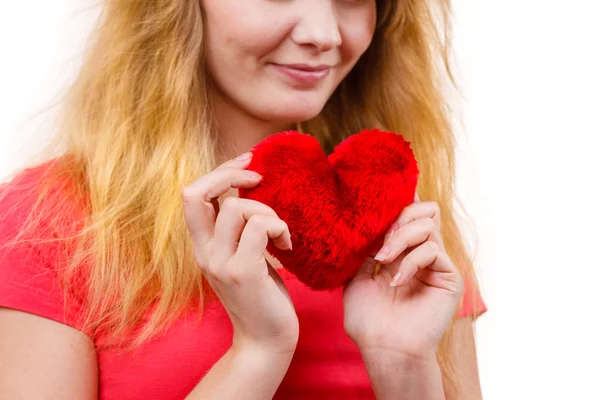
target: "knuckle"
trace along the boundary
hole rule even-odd
[[[409,222],[413,219],[410,206],[406,206],[408,207],[405,207],[398,219],[398,221],[403,222],[401,223],[405,224]]]
[[[432,252],[432,253],[439,254],[441,249],[439,245],[435,242],[433,241],[429,241],[427,242],[428,250]]]
[[[434,202],[434,213],[433,217],[434,221],[438,227],[438,230],[441,223],[441,209],[438,203],[436,202]]]
[[[287,224],[284,221],[277,217],[275,217],[271,219],[271,220],[276,228],[279,229],[285,230],[287,228]]]
[[[265,231],[268,224],[268,221],[266,216],[260,215],[255,214],[250,217],[247,223],[247,228],[252,230],[255,231]]]
[[[274,217],[279,218],[279,217],[275,210],[271,207],[262,203],[260,204],[263,204],[267,213]]]
[[[209,265],[209,262],[211,258],[207,252],[205,246],[194,242],[192,238],[193,255],[196,262],[199,268],[203,271],[207,269]]]
[[[185,205],[196,203],[200,201],[208,200],[210,187],[205,181],[206,175],[197,181],[190,185],[186,186],[182,189],[181,194],[182,200]]]
[[[427,231],[432,232],[433,232],[437,230],[437,226],[432,218],[425,218],[423,221],[424,226]]]
[[[192,186],[186,186],[182,189],[181,193],[182,199],[184,204],[188,203],[193,200],[197,198],[199,196],[198,189]]]
[[[220,271],[222,270],[220,263],[219,263],[213,258],[209,258],[204,271],[214,277],[218,277],[220,275]]]
[[[230,284],[239,284],[243,283],[246,279],[245,270],[244,265],[240,264],[238,257],[234,256],[227,262],[223,265],[219,266],[219,271],[217,275],[217,280],[223,283]]]
[[[244,282],[245,278],[243,273],[240,268],[233,268],[226,274],[226,278],[229,283],[238,285]]]
[[[253,206],[251,207],[256,210],[257,212],[261,213],[256,215],[262,215],[274,217],[278,217],[276,212],[269,206],[259,201],[255,200],[244,200],[249,202],[248,203],[248,204]]]
[[[208,260],[204,255],[202,252],[196,251],[194,253],[194,258],[197,264],[201,271],[206,271],[208,267]]]
[[[228,197],[223,201],[222,210],[229,212],[239,209],[241,200],[239,198],[235,197]]]
[[[223,270],[223,266],[218,257],[216,257],[215,250],[211,246],[210,250],[206,251],[204,256],[205,262],[205,266],[204,268],[205,272],[212,276],[219,276]]]

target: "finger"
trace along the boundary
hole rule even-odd
[[[438,232],[441,228],[441,215],[439,206],[436,202],[430,201],[425,202],[419,202],[411,204],[403,209],[399,217],[389,228],[384,240],[386,240],[403,226],[418,219],[426,218],[430,218],[434,221]]]
[[[413,251],[416,247],[410,247],[405,250],[405,251],[401,253],[393,260],[390,263],[386,264],[381,264],[382,268],[382,270],[384,270],[388,271],[391,276],[391,277],[395,276],[398,271],[399,271],[399,267],[401,263],[408,254]]]
[[[388,238],[402,226],[421,218],[432,218],[436,224],[439,231],[441,228],[441,212],[438,203],[431,201],[421,202],[419,199],[417,194],[415,192],[415,202],[405,207],[397,218],[388,229],[384,237],[385,242]]]
[[[254,171],[240,169],[233,167],[226,167],[222,168],[218,168],[194,182],[191,187],[196,188],[203,194],[206,201],[216,198],[226,193],[229,189],[242,187],[247,188],[255,186],[262,178],[260,174]]]
[[[261,181],[261,176],[252,171],[247,171],[231,167],[217,169],[203,176],[183,189],[182,194],[185,220],[193,240],[198,243],[208,243],[211,239],[214,232],[214,227],[216,211],[213,205],[212,200],[225,193],[231,188],[248,187],[256,186]]]
[[[279,218],[272,208],[258,201],[233,197],[229,197],[224,200],[221,210],[216,219],[214,235],[212,246],[218,259],[217,263],[223,262],[231,257],[237,249],[239,240],[247,221],[254,215],[263,215]]]
[[[414,203],[406,207],[401,214],[398,220],[398,223],[400,227],[418,219],[425,218],[431,218],[435,223],[438,230],[440,229],[441,225],[441,216],[440,209],[438,203],[431,201],[422,202]]]
[[[432,279],[430,275],[429,283],[435,283],[438,287],[450,290],[457,289],[456,284],[460,279],[460,274],[447,254],[434,242],[429,241],[419,246],[407,255],[401,263],[398,271],[390,283],[390,286],[401,286],[408,282],[418,271],[428,269],[437,275],[436,279]]]
[[[443,240],[434,222],[431,218],[422,218],[407,224],[401,227],[392,235],[391,235],[375,257],[375,259],[383,264],[387,264],[391,262],[403,252],[410,247],[417,246],[428,240],[432,240],[442,248],[444,248]]]
[[[231,167],[241,169],[245,169],[250,163],[253,157],[253,152],[244,153],[236,158],[223,163],[215,169],[222,169]],[[212,199],[211,202],[212,203],[216,213],[218,215],[220,210],[220,206],[217,199]]]
[[[253,157],[253,152],[248,152],[243,154],[236,158],[227,161],[218,166],[216,169],[221,169],[233,167],[234,168],[243,169],[247,167],[250,163]]]
[[[252,261],[259,260],[264,258],[264,254],[269,238],[273,240],[273,244],[277,247],[283,250],[292,248],[291,235],[288,227],[286,223],[277,217],[261,215],[252,215],[248,220],[241,235],[239,244],[235,256],[238,256],[247,261]]]
[[[384,236],[383,243],[387,242],[389,239],[400,227],[398,219],[397,218],[387,230]]]

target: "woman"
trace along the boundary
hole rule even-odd
[[[1,201],[0,318],[0,333],[0,387],[7,398],[114,399],[180,399],[345,398],[467,399],[480,397],[472,325],[473,318],[485,311],[452,211],[454,172],[453,138],[435,66],[438,55],[447,66],[447,54],[434,23],[434,11],[449,15],[449,3],[412,0],[400,2],[367,0],[178,0],[130,1],[108,0],[77,80],[71,88],[55,146],[63,153],[24,170],[2,188]],[[400,132],[411,142],[421,168],[419,194],[388,231],[386,243],[342,290],[313,292],[285,270],[267,264],[265,248],[269,238],[282,249],[293,247],[293,231],[265,204],[237,198],[235,188],[259,185],[260,177],[246,171],[252,146],[274,132],[293,128],[314,134],[328,151],[347,136],[364,128],[380,127]],[[375,258],[384,265],[379,274],[373,275]]]

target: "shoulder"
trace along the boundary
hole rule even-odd
[[[69,307],[65,306],[67,297],[59,271],[65,264],[65,244],[58,240],[69,230],[76,226],[74,214],[66,211],[75,209],[65,183],[55,176],[56,159],[43,164],[22,170],[8,181],[0,184],[0,307],[10,308],[38,315],[65,323],[70,319],[70,313],[80,306],[72,308],[76,302],[69,301]]]
[[[76,205],[75,191],[69,176],[65,172],[65,158],[56,158],[35,166],[21,170],[11,179],[0,184],[0,239],[4,244],[12,235],[22,239],[31,239],[63,233],[68,220],[70,224],[84,214],[76,215],[84,209]]]

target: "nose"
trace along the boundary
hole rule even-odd
[[[302,9],[298,11],[298,21],[291,35],[292,40],[299,45],[308,45],[313,46],[319,50],[324,52],[341,45],[342,40],[337,18],[332,1],[317,0],[317,1],[300,2]]]

